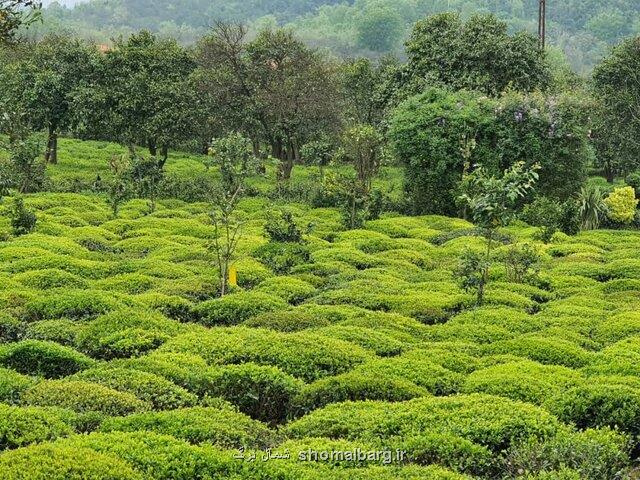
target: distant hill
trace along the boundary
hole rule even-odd
[[[413,23],[422,17],[447,10],[460,11],[464,17],[477,12],[494,13],[508,22],[513,30],[525,29],[536,32],[538,0],[259,0],[58,0],[67,6],[78,4],[72,8],[61,8],[60,3],[51,5],[45,12],[45,24],[42,30],[67,29],[89,38],[104,42],[115,35],[125,34],[144,28],[174,37],[184,43],[191,43],[204,33],[215,20],[220,19],[250,23],[255,30],[265,25],[289,25],[295,28],[300,36],[310,44],[328,49],[341,56],[369,55],[374,57],[389,53],[401,54],[403,42]],[[636,0],[548,0],[548,19],[550,43],[562,49],[576,70],[586,72],[606,51],[608,46],[627,36],[640,33],[640,2]]]

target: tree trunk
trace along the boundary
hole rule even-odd
[[[155,140],[151,139],[149,139],[148,142],[148,146],[149,152],[151,156],[156,157],[157,155],[157,148]]]
[[[615,178],[614,172],[610,162],[606,162],[605,167],[605,174],[607,182],[611,184],[614,182]]]
[[[58,136],[55,127],[51,126],[49,128],[48,135],[47,148],[45,154],[45,163],[57,164],[57,150]]]
[[[168,159],[168,149],[169,149],[168,145],[164,144],[163,143],[161,150],[161,154],[162,161],[161,163],[163,167],[164,165]]]

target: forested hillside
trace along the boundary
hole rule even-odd
[[[190,43],[203,34],[215,20],[220,19],[248,22],[257,30],[260,26],[276,24],[293,26],[301,37],[312,45],[328,48],[341,56],[401,54],[403,42],[414,22],[423,17],[443,11],[456,10],[466,17],[478,12],[492,12],[508,22],[512,30],[528,29],[535,32],[537,22],[538,0],[363,0],[349,1],[329,0],[249,0],[245,1],[207,0],[91,0],[72,9],[64,8],[54,4],[46,12],[46,30],[70,28],[84,36],[106,42],[111,36],[144,28],[177,38],[184,43]],[[547,2],[551,43],[561,48],[578,71],[588,71],[606,51],[607,46],[640,31],[640,2],[633,0],[565,0]]]

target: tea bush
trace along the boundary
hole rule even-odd
[[[27,407],[9,406],[0,404],[0,451],[14,449],[36,443],[49,441],[72,434],[73,430],[69,424],[67,415],[54,409],[34,407]]]
[[[148,431],[173,436],[193,444],[211,444],[226,448],[260,448],[269,444],[273,433],[265,425],[231,409],[224,409],[200,407],[158,412],[151,412],[136,414],[121,418],[114,418],[105,420],[100,428],[101,432],[125,432]]]
[[[225,399],[237,406],[240,411],[257,420],[272,423],[281,422],[285,420],[290,409],[292,399],[298,394],[303,386],[303,382],[275,367],[246,363],[239,365],[231,365],[213,368],[208,378],[210,385],[206,394]]]
[[[59,378],[67,376],[92,366],[94,361],[74,349],[50,342],[35,340],[26,340],[19,342],[0,346],[0,365],[13,369],[21,373],[35,375],[41,375],[47,378]]]
[[[98,384],[123,392],[131,393],[140,399],[151,404],[156,409],[161,410],[192,406],[197,402],[197,397],[166,379],[154,374],[131,369],[121,368],[98,367],[94,369],[89,369],[74,375],[71,379],[85,381]]]
[[[241,323],[249,318],[259,314],[286,308],[286,303],[280,298],[260,292],[243,292],[228,295],[222,298],[202,303],[196,307],[194,311],[200,322],[207,326],[220,325],[233,325]]]
[[[131,393],[125,393],[94,383],[72,380],[50,380],[38,384],[25,392],[22,398],[23,402],[29,405],[55,407],[67,409],[79,413],[97,412],[112,416],[123,415],[149,409],[150,404],[139,399]]]

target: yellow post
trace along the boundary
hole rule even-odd
[[[235,266],[231,266],[229,267],[228,278],[228,284],[231,286],[237,287],[237,270]]]

